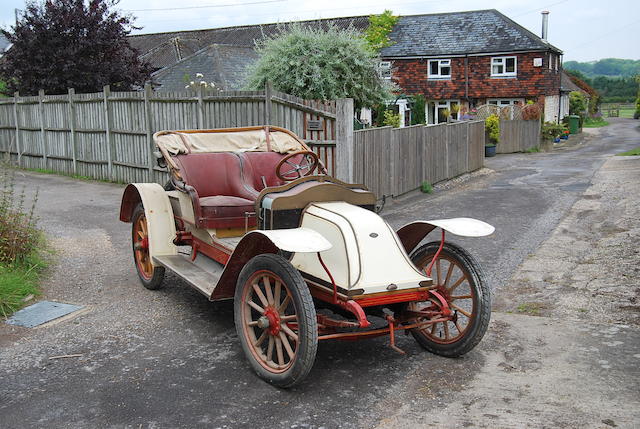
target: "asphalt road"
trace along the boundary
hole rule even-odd
[[[0,427],[96,427],[329,428],[384,427],[398,422],[399,409],[412,418],[412,425],[433,425],[441,427],[474,426],[474,422],[455,417],[467,405],[456,403],[456,397],[488,368],[505,363],[496,359],[496,350],[508,350],[517,361],[535,352],[540,344],[525,334],[542,330],[545,322],[526,316],[495,314],[487,336],[474,351],[460,359],[445,359],[423,352],[410,337],[399,337],[399,346],[408,352],[402,357],[388,348],[384,339],[355,342],[321,342],[314,368],[304,385],[285,391],[271,387],[253,375],[236,340],[231,303],[211,303],[178,279],[169,275],[165,289],[154,292],[144,289],[137,280],[130,254],[130,225],[117,222],[122,186],[73,180],[58,176],[18,173],[29,194],[39,188],[38,213],[55,250],[56,264],[44,286],[45,298],[88,306],[88,312],[71,320],[32,330],[0,324]],[[637,120],[618,120],[584,145],[550,153],[506,155],[487,160],[486,166],[495,171],[451,190],[429,195],[412,195],[386,208],[383,214],[395,226],[417,219],[466,216],[484,219],[498,227],[493,237],[459,241],[481,260],[497,294],[524,258],[538,247],[591,182],[591,178],[607,157],[640,145]],[[537,427],[571,426],[573,420],[529,414],[514,422],[528,422]],[[508,404],[523,397],[510,378],[499,380],[506,393],[494,401],[503,401],[507,411],[523,409]],[[52,355],[83,354],[78,358],[48,360]],[[555,343],[558,354],[562,345]]]

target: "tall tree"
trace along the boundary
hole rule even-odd
[[[248,80],[248,89],[262,89],[267,81],[271,81],[276,89],[304,98],[311,99],[331,100],[346,97],[352,97],[358,107],[372,106],[383,101],[391,95],[392,84],[380,78],[378,71],[378,57],[368,46],[362,35],[354,30],[343,30],[333,27],[323,30],[294,25],[289,31],[270,38],[265,39],[258,44],[257,49],[261,56],[250,72]]]
[[[72,86],[78,92],[96,92],[109,83],[114,90],[127,90],[137,85],[142,85],[150,76],[151,68],[138,59],[138,52],[129,45],[126,37],[134,28],[133,17],[122,14],[113,8],[119,0],[46,0],[28,2],[23,15],[9,31],[1,30],[13,45],[4,56],[0,69],[0,77],[6,82],[8,94],[17,91],[25,95],[37,94],[40,88],[51,94],[63,94]]]

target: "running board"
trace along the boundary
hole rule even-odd
[[[173,272],[207,297],[210,298],[224,270],[224,266],[211,259],[199,254],[195,261],[191,261],[190,256],[181,255],[159,256],[153,257],[154,262],[163,266]]]

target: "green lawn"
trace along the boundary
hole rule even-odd
[[[609,117],[608,112],[609,114],[608,108],[616,106],[619,108],[619,117],[624,118],[632,118],[635,111],[635,106],[631,103],[603,103],[600,107],[600,111],[602,112],[604,117]]]
[[[583,123],[583,127],[586,128],[596,128],[606,126],[610,124],[602,118],[592,118],[586,117]]]
[[[640,156],[640,147],[633,149],[622,153],[616,155],[618,156]]]

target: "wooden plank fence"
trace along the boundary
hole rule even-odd
[[[263,91],[232,91],[209,93],[201,91],[155,92],[147,85],[144,91],[130,92],[112,92],[107,85],[101,93],[76,94],[72,88],[65,95],[46,95],[41,91],[38,96],[22,97],[17,94],[12,98],[0,99],[0,153],[5,153],[11,161],[23,167],[48,170],[66,174],[75,174],[96,179],[123,182],[166,182],[166,173],[156,165],[152,135],[156,131],[170,129],[197,129],[238,127],[269,124],[289,129],[304,139],[326,165],[331,174],[335,172],[336,122],[336,103],[306,100],[272,90],[269,86]],[[350,116],[344,120],[353,121]]]
[[[523,152],[527,150],[540,145],[541,132],[539,120],[500,120],[500,137],[499,142],[496,147],[496,152],[503,154],[508,153]]]
[[[363,183],[379,197],[386,196],[398,196],[419,188],[424,180],[434,184],[483,167],[485,135],[483,121],[471,121],[431,126],[414,126],[396,129],[389,127],[367,129],[354,132],[354,167],[353,178],[355,182]]]

